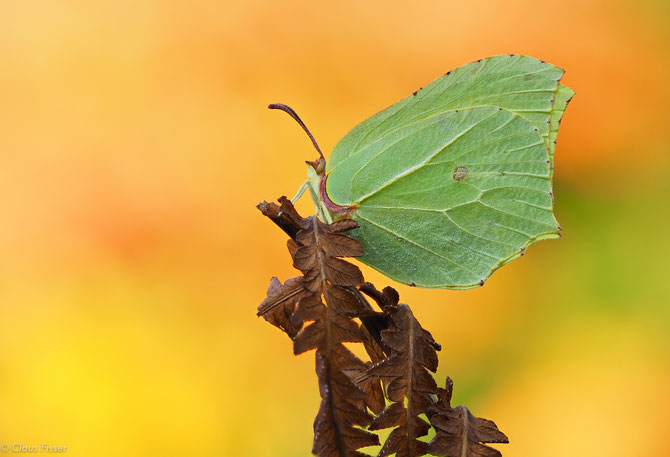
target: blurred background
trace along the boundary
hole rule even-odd
[[[239,456],[276,457],[310,455],[312,422],[319,404],[312,354],[294,357],[287,337],[254,315],[271,277],[295,277],[285,245],[286,236],[254,208],[258,201],[293,194],[306,177],[305,160],[317,157],[306,137],[287,115],[265,109],[269,102],[285,102],[296,108],[326,152],[354,125],[449,70],[479,58],[504,53],[529,54],[567,69],[564,82],[578,92],[563,120],[556,157],[556,208],[564,238],[537,244],[523,257],[497,272],[481,289],[455,292],[409,289],[363,267],[364,275],[380,287],[391,283],[443,346],[438,377],[453,377],[456,403],[466,403],[476,415],[493,419],[511,440],[503,449],[505,457],[602,456],[615,457],[670,456],[665,438],[670,427],[670,239],[670,127],[670,6],[665,0],[457,1],[284,2],[262,1],[5,1],[0,6],[0,443],[63,445],[68,456]],[[313,209],[305,198],[298,207],[307,216]]]

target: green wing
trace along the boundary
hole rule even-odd
[[[358,125],[335,145],[326,168],[328,197],[337,205],[355,207],[353,217],[361,227],[351,233],[365,245],[362,261],[397,281],[422,287],[459,289],[479,286],[496,269],[522,254],[526,247],[539,240],[558,237],[559,228],[553,214],[552,184],[553,152],[560,119],[574,91],[559,84],[564,70],[533,58],[507,55],[488,58],[460,67]]]

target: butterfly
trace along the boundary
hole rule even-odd
[[[363,244],[366,253],[359,260],[399,282],[423,288],[466,289],[481,286],[495,270],[523,254],[528,247],[537,241],[559,237],[561,229],[553,213],[553,164],[559,123],[575,91],[560,83],[565,70],[540,60],[522,55],[501,55],[478,60],[449,72],[389,107],[358,124],[337,143],[326,161],[311,133],[293,110],[282,104],[269,105],[290,113],[307,132],[320,155],[318,161],[308,162],[308,180],[302,189],[308,188],[321,218],[327,222],[343,218],[355,219],[359,227],[348,233]]]

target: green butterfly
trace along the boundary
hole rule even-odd
[[[447,73],[414,93],[357,125],[336,144],[327,163],[323,157],[309,164],[308,180],[296,198],[308,187],[320,217],[327,222],[345,217],[354,219],[360,226],[349,233],[364,245],[365,253],[361,260],[394,280],[419,287],[465,289],[480,286],[495,270],[523,254],[527,247],[540,240],[559,237],[560,228],[554,216],[552,186],[553,160],[559,124],[574,91],[560,83],[564,70],[534,58],[517,55],[502,55],[479,60]],[[284,104],[269,105],[289,112],[305,129],[319,152],[318,145],[298,116]]]

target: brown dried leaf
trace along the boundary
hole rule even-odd
[[[276,277],[272,279],[266,299],[259,307],[259,314],[292,337],[296,355],[315,348],[321,404],[315,421],[313,453],[321,457],[363,457],[360,448],[378,444],[378,437],[369,431],[393,427],[378,456],[416,457],[430,452],[436,455],[468,457],[498,457],[500,452],[484,444],[508,441],[492,421],[474,417],[464,406],[450,407],[452,384],[448,377],[446,389],[438,389],[431,374],[437,367],[437,351],[440,347],[414,317],[408,305],[400,304],[397,291],[388,287],[379,292],[371,283],[364,283],[359,268],[340,258],[362,256],[363,249],[359,242],[341,233],[358,226],[354,221],[344,219],[328,225],[313,217],[302,219],[288,199],[281,197],[278,204],[263,202],[258,208],[291,237],[287,245],[295,266],[304,274],[300,277],[289,279],[282,285]],[[372,362],[364,362],[343,345],[348,342],[363,342]],[[427,435],[430,426],[421,416],[427,415],[437,433],[430,443],[418,439]],[[361,292],[371,297],[384,312],[374,311]],[[387,407],[382,385],[386,386],[386,396],[391,402]],[[378,415],[374,420],[369,411]],[[355,319],[359,319],[364,325],[360,326]]]
[[[344,347],[340,345],[330,354],[325,354],[321,351],[317,350],[316,356],[317,374],[322,401],[314,425],[314,442],[312,453],[320,457],[335,457],[366,456],[357,450],[364,447],[380,444],[377,436],[360,428],[369,425],[372,418],[365,409],[365,393],[356,387],[346,372],[352,369],[362,361]]]
[[[358,223],[352,219],[341,219],[336,221],[329,225],[331,233],[340,233],[354,229],[359,227]]]
[[[391,306],[399,304],[399,295],[397,291],[391,287],[385,287],[381,292],[375,288],[375,286],[368,282],[366,282],[360,286],[360,290],[375,300],[381,309],[385,310],[387,306]]]
[[[362,336],[359,325],[355,321],[340,314],[334,311],[322,304],[322,308],[315,311],[315,320],[300,331],[294,338],[294,351],[296,355],[312,349],[325,349],[329,347],[331,349],[336,345],[341,345],[345,342],[362,342]]]
[[[279,205],[268,203],[259,204],[259,209],[291,236],[288,246],[295,267],[304,274],[298,280],[302,289],[300,295],[282,317],[283,328],[299,329],[293,336],[295,355],[316,348],[316,368],[322,402],[314,424],[314,438],[313,453],[321,457],[339,457],[364,456],[357,449],[380,443],[376,435],[364,430],[373,420],[367,408],[378,411],[383,408],[384,400],[379,381],[375,389],[373,381],[363,386],[357,385],[353,379],[368,368],[367,364],[346,348],[343,343],[364,341],[364,333],[354,318],[374,316],[372,308],[355,287],[364,281],[359,268],[338,257],[363,255],[363,249],[359,242],[341,233],[358,225],[354,222],[339,221],[330,226],[313,217],[301,219],[288,199],[282,198]],[[271,285],[264,310],[288,293],[287,283],[282,290],[275,280]],[[285,317],[290,309],[291,317]]]
[[[296,354],[312,349],[316,349],[317,373],[322,401],[314,426],[315,431],[313,453],[319,456],[343,457],[364,455],[356,450],[362,447],[378,444],[378,437],[360,428],[368,426],[373,419],[365,407],[372,402],[364,386],[358,387],[351,378],[352,374],[363,372],[367,368],[366,364],[347,349],[342,343],[347,342],[363,342],[363,334],[360,327],[350,316],[355,314],[359,304],[354,295],[343,288],[327,283],[323,295],[326,299],[327,305],[321,300],[321,293],[315,293],[300,300],[295,314],[314,320],[301,330],[294,339],[294,350]]]
[[[387,397],[393,402],[377,416],[369,428],[371,430],[395,427],[387,439],[379,454],[379,457],[394,454],[405,457],[412,457],[425,455],[427,451],[427,443],[418,439],[426,435],[430,427],[419,415],[428,413],[435,402],[435,396],[438,391],[434,380],[428,371],[436,372],[438,362],[436,351],[439,347],[430,334],[421,327],[407,304],[397,304],[397,293],[391,289],[379,292],[370,284],[365,284],[363,290],[375,299],[385,311],[390,323],[390,328],[381,332],[381,338],[387,352],[391,355],[376,363],[363,375],[358,380],[359,384],[371,378],[381,378],[387,385]]]
[[[452,379],[447,378],[446,389],[439,389],[439,401],[434,407],[429,416],[431,424],[436,430],[436,434],[429,444],[428,450],[433,455],[451,457],[455,456],[466,457],[500,457],[501,453],[496,449],[485,445],[484,443],[508,443],[508,438],[501,432],[493,421],[473,416],[467,408],[462,405],[452,408],[450,403],[453,387]]]
[[[257,207],[263,214],[269,218],[294,240],[296,235],[302,227],[302,222],[303,220],[297,212],[291,202],[284,195],[277,200],[280,202],[281,206],[264,201],[258,204]]]
[[[362,245],[358,241],[334,231],[327,225],[314,216],[303,220],[303,229],[298,232],[295,239],[300,247],[295,252],[293,256],[294,262],[294,267],[302,271],[305,276],[310,278],[305,283],[305,287],[316,292],[319,288],[324,290],[324,284],[315,284],[316,281],[327,281],[336,285],[353,287],[362,283],[364,278],[358,267],[337,257],[344,256],[363,255]],[[343,241],[346,237],[347,241]]]
[[[374,413],[378,415],[384,409],[386,404],[384,392],[380,380],[375,377],[370,377],[357,384],[366,394],[366,403],[369,409]],[[360,328],[363,336],[363,344],[371,360],[370,362],[366,362],[361,371],[356,372],[351,375],[352,379],[357,379],[374,364],[380,361],[385,357],[385,353],[380,345],[371,335],[365,326]]]
[[[267,297],[258,307],[258,311],[257,315],[262,317],[270,323],[283,330],[292,338],[296,335],[302,326],[302,323],[294,324],[291,318],[297,303],[307,292],[304,288],[300,277],[288,279],[283,286],[277,277],[273,277],[267,292]]]

